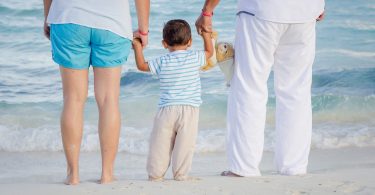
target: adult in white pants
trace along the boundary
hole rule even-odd
[[[259,165],[262,157],[264,141],[264,133],[266,114],[266,106],[268,98],[267,81],[273,67],[274,73],[274,85],[276,97],[276,131],[275,162],[278,172],[285,175],[298,175],[306,173],[310,148],[312,127],[311,93],[312,67],[315,55],[315,21],[323,19],[324,5],[324,0],[286,0],[282,1],[276,0],[238,0],[238,13],[236,25],[235,52],[235,69],[229,92],[227,114],[227,154],[229,165],[229,171],[222,173],[227,176],[260,176]],[[198,32],[211,30],[211,19],[206,12],[212,12],[219,0],[206,0],[202,16],[198,19],[196,24]]]

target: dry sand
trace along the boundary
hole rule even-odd
[[[262,176],[249,178],[232,178],[219,176],[220,172],[226,169],[226,158],[224,153],[208,153],[195,155],[191,175],[200,178],[200,180],[179,182],[171,180],[171,174],[169,169],[165,182],[148,182],[145,170],[146,157],[141,155],[133,155],[125,153],[119,153],[116,163],[116,174],[118,181],[105,185],[100,185],[95,182],[100,176],[100,153],[82,153],[80,164],[81,183],[76,186],[69,186],[62,184],[65,172],[65,158],[62,152],[48,153],[41,152],[35,153],[10,153],[0,152],[0,195],[27,194],[50,194],[54,195],[61,194],[141,194],[210,194],[214,195],[223,194],[290,194],[294,195],[303,194],[375,194],[375,148],[344,148],[346,149],[322,150],[312,150],[310,158],[309,174],[304,176],[283,176],[275,174],[273,163],[273,153],[266,152],[261,163]]]

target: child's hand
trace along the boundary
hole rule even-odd
[[[133,45],[133,49],[142,48],[142,44],[140,39],[138,38],[134,38],[132,44]]]
[[[201,35],[203,39],[204,38],[210,38],[211,40],[212,33],[210,32],[202,31]]]

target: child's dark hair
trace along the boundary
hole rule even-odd
[[[167,22],[164,26],[163,31],[163,40],[170,46],[186,45],[189,41],[191,38],[191,30],[189,25],[185,20],[179,19],[174,19],[176,20],[171,20]]]

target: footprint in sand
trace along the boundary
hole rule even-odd
[[[339,185],[336,186],[337,191],[339,191],[345,193],[351,193],[360,192],[364,190],[366,188],[364,187],[359,185],[354,182],[350,181],[345,181],[343,182]]]
[[[292,195],[305,195],[310,194],[308,192],[296,190],[289,190],[288,189],[287,194]]]
[[[326,186],[325,184],[326,187],[330,187],[334,188],[334,192],[337,192],[348,193],[348,194],[361,192],[366,190],[366,187],[357,184],[357,183],[350,181],[334,181],[332,182],[328,182]]]
[[[270,183],[271,181],[270,180],[262,179],[258,179],[254,181],[256,182],[254,183]]]

